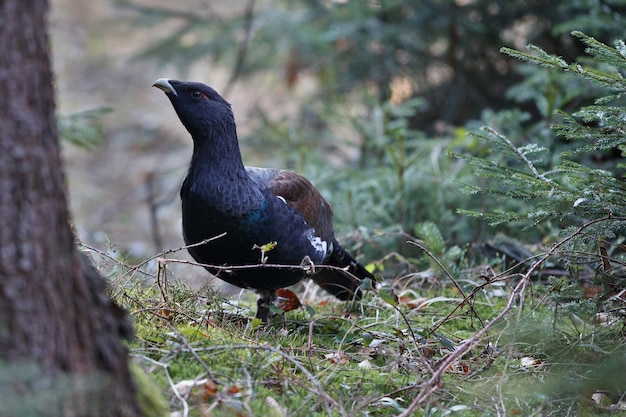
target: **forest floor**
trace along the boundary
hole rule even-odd
[[[113,280],[113,297],[131,313],[137,339],[129,346],[134,362],[155,381],[161,394],[167,399],[170,416],[423,416],[471,416],[554,415],[563,416],[618,415],[626,412],[625,400],[614,395],[622,389],[611,384],[611,351],[620,352],[623,347],[623,320],[609,312],[597,313],[593,291],[578,284],[558,287],[556,281],[537,283],[532,268],[519,272],[494,265],[456,271],[431,270],[407,274],[378,284],[378,289],[369,291],[361,302],[339,303],[309,282],[295,286],[299,299],[286,300],[286,304],[302,303],[301,307],[276,316],[268,326],[253,318],[256,307],[255,294],[246,290],[232,296],[221,295],[212,281],[195,288],[174,279],[171,267],[186,260],[175,259],[178,253],[168,253],[135,266],[115,260],[100,252],[88,251],[100,261],[101,270]],[[572,295],[578,295],[576,314],[567,311]],[[581,304],[588,304],[589,315],[580,315]]]

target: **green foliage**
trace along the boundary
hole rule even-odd
[[[612,39],[621,35],[624,25],[624,15],[623,11],[626,4],[625,0],[604,0],[601,2],[594,0],[574,0],[562,2],[560,6],[568,11],[571,17],[566,20],[560,20],[554,26],[553,33],[566,34],[576,30],[594,34],[598,37]]]
[[[594,68],[568,63],[535,47],[529,47],[534,54],[505,50],[510,55],[552,68],[572,73],[612,90],[613,95],[596,100],[596,104],[584,107],[571,116],[560,112],[563,122],[553,125],[553,130],[575,145],[569,150],[559,155],[560,162],[553,166],[545,161],[551,161],[550,150],[534,142],[516,146],[508,138],[492,129],[486,129],[473,135],[487,143],[492,157],[470,157],[468,161],[477,166],[477,175],[497,181],[498,187],[471,185],[466,188],[472,193],[484,193],[492,195],[502,201],[519,201],[524,203],[524,209],[508,210],[504,208],[487,213],[475,212],[471,214],[489,219],[491,224],[516,223],[531,227],[541,223],[551,222],[562,226],[588,224],[585,240],[601,239],[606,236],[612,239],[624,231],[624,220],[626,216],[626,188],[623,181],[616,173],[594,168],[572,160],[572,155],[582,155],[614,148],[624,149],[626,137],[617,132],[623,132],[626,113],[623,106],[616,105],[608,106],[609,100],[618,100],[626,90],[621,71],[626,70],[626,58],[618,48],[622,48],[623,42],[617,42],[617,48],[611,48],[579,32],[573,33],[587,44],[587,50],[599,64]]]
[[[531,268],[542,268],[552,261],[568,269],[568,277],[549,277],[547,285],[537,287],[552,308],[533,308],[515,318],[508,318],[501,339],[503,344],[549,368],[549,373],[541,375],[542,384],[541,397],[531,382],[509,375],[497,385],[500,395],[510,396],[514,392],[534,409],[551,409],[567,414],[586,415],[589,411],[584,399],[591,392],[602,392],[610,404],[623,397],[626,381],[612,372],[613,366],[624,366],[623,328],[607,327],[598,330],[593,320],[607,320],[602,311],[614,311],[608,321],[624,315],[623,303],[611,295],[623,292],[622,266],[626,258],[622,245],[626,235],[626,189],[620,163],[625,148],[624,123],[626,116],[623,97],[626,87],[623,76],[626,66],[623,41],[617,41],[610,47],[580,32],[573,32],[585,45],[590,57],[572,64],[531,44],[528,53],[504,48],[502,52],[548,69],[540,69],[542,76],[548,72],[546,79],[559,80],[558,85],[579,85],[583,82],[595,85],[586,96],[574,98],[557,90],[537,88],[528,97],[545,95],[545,100],[535,101],[543,111],[552,111],[556,114],[549,133],[532,125],[527,131],[509,127],[485,128],[471,135],[480,142],[472,150],[472,155],[457,154],[474,166],[480,179],[466,185],[466,191],[494,199],[499,207],[487,210],[458,210],[463,213],[487,220],[492,225],[534,230],[540,227],[553,232],[543,238],[554,242],[550,250],[534,261]],[[570,113],[558,108],[588,102]],[[590,301],[589,288],[597,288],[601,295]],[[494,389],[482,384],[472,394],[481,396],[477,391]],[[584,292],[577,280],[585,281],[587,288]],[[579,80],[572,84],[566,77],[575,77]]]
[[[529,45],[528,48],[532,53],[525,53],[508,48],[502,48],[501,51],[511,56],[544,66],[572,73],[608,88],[618,93],[623,93],[625,84],[624,78],[620,71],[625,69],[626,65],[626,48],[623,41],[616,41],[615,47],[610,47],[579,31],[575,31],[571,34],[581,39],[587,46],[585,52],[593,57],[595,62],[605,64],[611,66],[607,69],[586,67],[578,63],[568,64],[565,60],[558,56],[549,54],[537,46]],[[615,97],[611,97],[611,99],[622,96],[619,94]]]
[[[101,123],[101,117],[113,110],[109,107],[103,107],[97,109],[79,112],[68,116],[59,117],[58,122],[61,138],[77,146],[90,149],[100,143],[103,133],[103,127]]]
[[[555,401],[558,407],[564,409],[572,406],[572,402],[561,404],[567,398],[584,398],[590,392],[602,392],[615,399],[620,397],[626,384],[626,376],[622,371],[619,375],[613,371],[612,366],[623,367],[626,363],[626,347],[615,328],[590,325],[596,307],[592,300],[574,301],[565,307],[569,314],[549,317],[549,310],[529,312],[520,320],[507,320],[506,329],[502,334],[503,342],[522,355],[536,359],[541,366],[550,367],[550,372],[545,377],[542,391],[546,398]],[[515,384],[520,380],[511,380],[509,389],[516,389]],[[582,403],[576,406],[580,411],[586,406]],[[537,391],[527,386],[523,390]]]

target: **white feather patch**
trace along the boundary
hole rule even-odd
[[[324,254],[324,258],[326,256],[327,250],[327,243],[320,238],[321,237],[310,235],[309,239],[316,252],[320,252]]]

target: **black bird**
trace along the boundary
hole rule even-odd
[[[331,207],[307,179],[292,171],[251,167],[244,167],[240,152],[234,118],[230,104],[212,88],[200,83],[158,79],[152,84],[166,93],[182,123],[192,137],[194,145],[190,166],[181,189],[183,233],[186,244],[192,245],[225,233],[222,237],[188,249],[192,257],[199,263],[210,265],[207,269],[218,278],[242,288],[255,289],[259,294],[257,317],[267,322],[270,315],[269,305],[276,300],[276,290],[297,283],[307,275],[303,266],[313,265],[309,270],[312,279],[325,290],[341,300],[359,299],[361,295],[360,282],[368,277],[374,285],[374,277],[347,252],[334,237]],[[339,268],[315,268],[314,265],[329,265]]]

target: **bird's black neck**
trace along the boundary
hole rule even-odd
[[[194,147],[190,170],[200,170],[205,178],[209,179],[214,176],[239,179],[247,176],[242,160],[241,153],[239,147],[236,129],[234,124],[229,123],[227,124],[214,126],[209,133],[205,133],[202,137],[194,136]]]
[[[237,193],[243,204],[235,210],[239,214],[259,207],[262,203],[263,198],[257,186],[247,173],[242,160],[234,122],[213,127],[210,131],[202,136],[194,135],[194,148],[190,167],[181,192],[183,199],[188,198],[210,202],[213,207],[222,212],[230,212],[234,209],[228,205],[232,202],[233,193]]]

